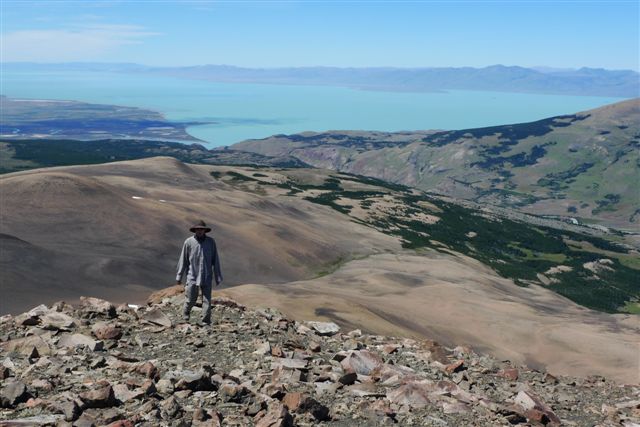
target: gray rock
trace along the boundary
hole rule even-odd
[[[160,403],[161,415],[163,419],[168,419],[175,418],[179,417],[182,413],[182,407],[174,396],[170,396],[170,397],[166,399]]]
[[[340,331],[340,327],[336,324],[332,322],[325,322],[309,321],[311,322],[306,322],[308,326],[315,330],[318,335],[325,336],[331,336],[336,334]]]
[[[49,312],[49,308],[45,305],[41,304],[25,313],[15,316],[14,321],[17,325],[28,326],[33,326],[39,324],[40,320],[40,317]]]
[[[18,427],[23,426],[27,427],[40,426],[46,426],[59,425],[58,423],[63,420],[63,415],[38,415],[29,417],[13,419],[5,419],[0,422],[0,426],[5,427]]]
[[[116,317],[117,313],[114,305],[107,301],[102,299],[91,297],[87,297],[81,296],[80,298],[82,310],[89,313],[94,313],[103,315],[110,318]]]
[[[163,311],[158,308],[153,308],[145,313],[140,314],[140,320],[153,324],[161,326],[168,328],[172,326],[172,321]]]
[[[272,361],[271,366],[272,370],[278,367],[289,369],[307,369],[308,363],[306,360],[298,359],[279,358]]]
[[[162,378],[171,382],[176,390],[207,391],[215,390],[216,388],[212,382],[209,374],[203,370],[196,371],[186,370],[174,370],[166,373]]]
[[[0,403],[3,408],[11,408],[15,407],[18,403],[26,402],[30,396],[27,392],[25,384],[20,381],[12,381],[4,384],[0,392]]]
[[[61,330],[68,331],[74,329],[77,325],[79,321],[64,313],[51,311],[41,316],[41,326],[46,329]]]

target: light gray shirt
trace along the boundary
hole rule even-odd
[[[181,281],[185,271],[187,275],[186,285],[207,286],[211,286],[213,278],[219,285],[223,280],[221,272],[219,259],[216,244],[213,238],[207,236],[200,242],[193,236],[185,240],[178,263],[176,280]]]

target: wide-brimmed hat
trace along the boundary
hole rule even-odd
[[[194,226],[193,225],[190,229],[191,232],[195,232],[197,228],[198,229],[205,229],[205,232],[210,232],[211,230],[211,228],[207,226],[203,220],[199,220]]]

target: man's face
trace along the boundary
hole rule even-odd
[[[204,236],[205,234],[205,229],[201,228],[197,228],[196,230],[195,228],[195,233],[198,238],[200,238]]]

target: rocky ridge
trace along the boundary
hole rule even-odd
[[[480,355],[466,347],[447,348],[433,341],[362,334],[359,330],[343,331],[333,323],[295,321],[272,309],[249,309],[228,298],[216,298],[212,326],[197,324],[199,307],[194,308],[191,322],[181,321],[182,288],[177,286],[152,294],[146,306],[117,305],[95,298],[82,298],[79,307],[60,302],[49,307],[42,305],[20,315],[0,317],[0,426],[48,425],[55,426],[183,426],[254,425],[258,427],[331,424],[340,426],[399,425],[457,426],[462,425],[493,426],[503,425],[640,426],[640,385],[619,385],[600,377],[575,378],[557,376]]]

